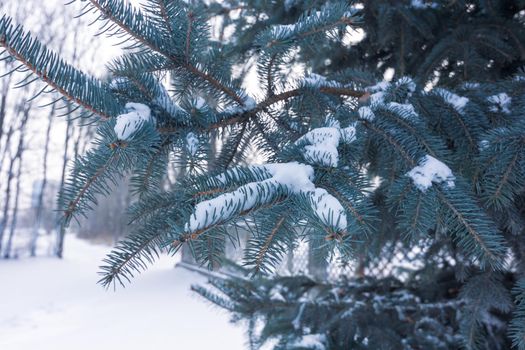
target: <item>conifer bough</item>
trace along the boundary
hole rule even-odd
[[[360,318],[374,311],[404,323],[408,319],[415,327],[397,329],[393,320],[385,327],[393,336],[406,337],[405,346],[441,348],[462,343],[468,348],[481,348],[492,310],[513,316],[508,330],[516,347],[525,349],[523,319],[523,282],[515,286],[516,304],[512,304],[502,276],[516,273],[512,266],[521,266],[523,219],[520,210],[525,174],[524,139],[525,77],[519,73],[503,81],[451,85],[446,77],[439,78],[445,63],[434,64],[431,57],[445,57],[448,51],[436,45],[413,79],[402,75],[409,69],[402,37],[399,54],[364,53],[360,59],[367,71],[379,69],[372,57],[390,63],[397,58],[395,78],[387,82],[370,73],[347,68],[332,72],[330,68],[347,33],[364,28],[369,39],[378,35],[367,22],[374,4],[349,4],[342,0],[304,8],[301,1],[285,1],[284,11],[290,15],[286,24],[254,15],[254,24],[245,20],[258,11],[250,1],[230,7],[202,1],[146,0],[140,10],[122,0],[84,0],[82,13],[95,12],[102,33],[123,38],[124,53],[108,65],[113,80],[104,83],[72,67],[5,16],[0,21],[0,44],[29,71],[82,110],[82,118],[99,118],[94,147],[76,161],[60,197],[64,227],[95,205],[97,196],[110,194],[112,186],[130,172],[134,201],[129,210],[133,231],[108,254],[101,272],[103,285],[124,284],[154,261],[162,249],[174,253],[183,245],[189,245],[197,261],[214,269],[224,263],[225,242],[238,240],[237,228],[252,232],[244,249],[243,268],[238,270],[251,278],[212,278],[212,284],[223,296],[196,286],[198,293],[242,318],[249,318],[252,344],[277,336],[281,345],[299,348],[339,347],[350,344],[373,348],[375,330],[361,324]],[[441,253],[447,267],[454,271],[449,295],[429,295],[422,284],[428,276],[418,270],[405,286],[398,280],[371,277],[332,289],[322,284],[320,298],[310,303],[303,298],[317,283],[298,276],[284,282],[260,277],[274,272],[286,254],[303,240],[322,258],[362,264],[379,259],[385,249],[400,247],[404,252],[427,249],[432,259]],[[450,8],[429,2],[414,1],[380,8],[388,24],[392,10],[418,25],[403,27],[428,40],[435,35],[417,17],[449,13]],[[256,69],[260,94],[245,90],[236,72],[251,65]],[[348,334],[331,333],[308,316],[318,313],[331,323],[330,312],[342,317],[331,324],[348,330]],[[242,29],[229,38],[212,36],[211,27],[230,22]],[[182,170],[175,184],[166,191],[161,186],[171,160]],[[267,321],[263,333],[253,337],[259,317]],[[255,153],[265,162],[261,165],[250,164],[249,157]],[[474,274],[462,285],[460,274],[467,270]],[[523,28],[508,41],[518,46]],[[356,44],[349,48],[349,57],[364,48]],[[457,321],[439,319],[436,309]],[[294,73],[292,68],[302,64],[309,69]],[[493,292],[477,291],[482,283]],[[471,74],[463,61],[463,77]],[[221,139],[220,151],[210,146]],[[318,45],[338,50],[315,50]],[[244,12],[240,17],[229,16],[236,11]],[[463,307],[461,315],[454,308]]]

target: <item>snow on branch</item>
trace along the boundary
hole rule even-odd
[[[365,90],[370,93],[371,93],[369,98],[370,102],[371,105],[374,106],[378,104],[383,104],[386,90],[390,87],[390,82],[384,81],[383,81],[371,86],[367,87]]]
[[[194,211],[184,229],[188,233],[204,230],[211,226],[223,223],[234,218],[238,215],[264,205],[270,204],[282,196],[296,195],[305,196],[315,216],[325,225],[333,227],[339,231],[345,231],[347,227],[347,219],[346,214],[341,204],[338,200],[323,189],[315,187],[313,182],[314,176],[314,169],[309,165],[293,162],[288,163],[277,163],[246,167],[246,171],[256,172],[258,176],[267,176],[267,178],[245,184],[235,190],[201,202],[196,205]],[[220,176],[216,178],[219,183],[227,180],[225,176]],[[230,171],[230,177],[236,175]]]
[[[314,73],[312,73],[305,77],[303,81],[305,86],[310,87],[318,88],[321,87],[331,87],[340,88],[345,87],[345,85],[336,81],[327,79],[327,78],[321,75]]]
[[[224,113],[234,115],[232,114],[237,114],[249,111],[257,107],[257,102],[253,98],[248,95],[244,95],[242,99],[242,106],[239,106],[229,107],[224,110]]]
[[[371,108],[367,106],[363,106],[358,109],[358,114],[360,119],[368,121],[372,121],[375,119],[375,115]]]
[[[364,99],[370,103],[368,105],[360,107],[357,112],[360,120],[371,122],[376,119],[376,113],[379,117],[383,111],[387,111],[407,120],[416,121],[419,116],[410,100],[416,90],[416,84],[410,77],[403,77],[394,82],[383,81],[371,86],[366,87],[365,89],[369,95]]]
[[[493,112],[501,112],[506,114],[510,114],[510,111],[511,97],[506,94],[506,93],[503,92],[498,94],[491,96],[487,98],[488,101],[491,105],[489,109]]]
[[[410,6],[413,8],[421,10],[424,10],[430,8],[435,9],[439,7],[439,4],[434,2],[430,2],[421,0],[411,0]]]
[[[411,177],[415,185],[420,191],[425,192],[434,183],[439,184],[445,182],[448,188],[454,188],[455,184],[454,182],[455,178],[451,170],[447,165],[435,158],[429,155],[427,155],[419,161],[419,165],[415,167],[407,173],[407,176]]]
[[[151,115],[151,111],[149,107],[143,104],[139,103],[133,103],[129,102],[125,106],[127,113],[123,114],[117,116],[116,121],[114,128],[115,133],[119,140],[127,140],[138,130],[147,122],[149,122],[152,120]]]
[[[347,219],[345,211],[340,202],[333,196],[329,194],[326,190],[319,188],[315,188],[314,190],[306,193],[311,208],[316,216],[325,226],[337,228],[340,232],[346,230],[347,224]]]
[[[199,140],[197,136],[192,132],[189,132],[186,136],[186,148],[187,150],[191,156],[195,156],[199,148]]]
[[[178,119],[182,116],[183,121],[187,121],[189,114],[177,104],[173,100],[169,95],[166,89],[163,84],[159,82],[157,85],[156,94],[155,98],[153,102],[158,105],[172,117]]]
[[[306,334],[301,337],[291,344],[293,348],[304,348],[316,350],[327,350],[325,345],[327,342],[326,335],[322,334]]]
[[[341,128],[338,122],[331,125],[333,126],[317,128],[310,131],[297,140],[295,144],[303,148],[303,155],[306,161],[312,164],[318,164],[333,167],[337,167],[339,159],[339,154],[337,148],[341,142],[350,143],[355,140],[355,126],[352,125],[345,128]]]
[[[387,106],[387,108],[392,110],[396,112],[400,115],[408,119],[413,119],[418,118],[418,115],[414,108],[412,104],[409,103],[403,104],[395,102],[389,102],[386,106]]]
[[[465,97],[460,96],[445,89],[441,88],[437,88],[433,90],[436,93],[440,96],[457,111],[461,113],[469,101],[469,99]]]
[[[190,121],[190,117],[189,113],[176,103],[170,95],[162,82],[158,80],[158,78],[151,74],[141,74],[133,75],[129,74],[129,76],[119,76],[113,79],[110,84],[111,89],[124,92],[130,89],[136,88],[145,97],[153,110],[157,107],[161,109],[163,113],[168,115],[169,117],[182,123],[187,123]]]
[[[316,34],[321,33],[323,34],[341,26],[353,25],[352,18],[356,17],[357,9],[345,6],[330,6],[325,6],[319,11],[312,11],[304,13],[295,24],[284,24],[274,25],[269,29],[269,36],[275,40],[285,41],[293,38],[300,39]]]

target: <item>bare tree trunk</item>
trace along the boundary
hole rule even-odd
[[[11,125],[8,132],[7,132],[5,140],[5,146],[3,150],[1,148],[0,151],[1,156],[0,161],[0,173],[2,171],[6,156],[7,156],[10,142],[12,136],[15,131],[13,125]]]
[[[7,223],[9,219],[9,211],[11,195],[11,186],[14,175],[13,169],[14,165],[15,157],[10,159],[8,171],[7,182],[7,186],[4,199],[3,208],[2,219],[0,222],[0,253],[2,250],[2,246],[4,234]]]
[[[0,141],[1,141],[3,134],[3,127],[6,119],[5,117],[6,115],[7,99],[10,86],[11,78],[11,74],[4,83],[2,93],[2,95],[0,99]]]
[[[12,123],[7,134],[6,133],[5,145],[3,151],[0,149],[1,153],[0,166],[0,176],[2,173],[3,167],[7,155],[10,155],[9,159],[9,163],[7,173],[7,179],[6,181],[7,185],[6,189],[4,193],[4,201],[2,215],[0,222],[0,253],[2,252],[3,238],[5,230],[9,217],[9,208],[11,188],[11,181],[12,177],[13,165],[9,148],[10,141],[14,131],[13,123]]]
[[[11,256],[12,245],[16,227],[17,225],[18,211],[20,192],[21,175],[22,161],[22,151],[18,158],[18,168],[16,176],[17,182],[15,193],[15,202],[13,210],[8,239],[4,252],[3,258],[8,260]]]
[[[20,134],[19,139],[17,150],[15,154],[11,159],[8,171],[7,187],[5,196],[4,204],[2,221],[0,223],[0,253],[1,251],[3,238],[9,217],[9,211],[11,196],[11,186],[14,176],[15,178],[14,168],[14,164],[18,159],[19,168],[18,173],[20,173],[21,163],[24,144],[25,127],[29,116],[30,107],[26,107],[23,111],[23,117],[20,126],[19,130]],[[14,230],[9,236],[6,252],[4,255],[5,257],[6,253],[9,258],[9,250],[11,249],[12,239],[12,235],[14,234]],[[17,185],[16,199],[16,203],[18,203],[19,187],[19,181]],[[16,225],[16,219],[15,222]]]
[[[36,207],[35,220],[31,237],[30,248],[30,254],[33,258],[36,254],[36,247],[38,235],[42,220],[43,207],[43,203],[44,195],[47,183],[47,174],[49,145],[50,141],[50,133],[53,122],[56,106],[54,103],[49,116],[48,127],[47,125],[43,162],[43,176],[41,185],[39,189],[38,195],[38,199]]]
[[[72,118],[70,114],[72,110],[71,106],[72,105],[68,104],[67,109],[67,125],[64,148],[62,168],[60,185],[59,192],[59,196],[63,195],[64,183],[65,183],[66,169],[68,160],[69,142],[71,136],[72,124]],[[60,224],[57,231],[57,237],[56,248],[55,253],[58,258],[62,258],[63,256],[64,243],[65,233],[66,232],[64,224]]]

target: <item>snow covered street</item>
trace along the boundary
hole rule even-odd
[[[111,249],[107,246],[95,245],[68,235],[65,260],[42,257],[0,261],[0,349],[7,350],[117,349],[221,349],[236,350],[245,348],[244,328],[229,323],[229,315],[207,303],[189,290],[191,283],[206,283],[203,277],[179,268],[173,268],[175,262],[173,258],[164,257],[124,289],[106,290],[96,283],[98,279],[97,271],[102,259]]]

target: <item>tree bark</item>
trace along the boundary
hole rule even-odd
[[[4,235],[6,226],[9,219],[9,210],[11,195],[11,188],[12,180],[14,176],[13,171],[15,157],[12,157],[9,164],[7,180],[7,187],[5,193],[4,201],[3,206],[2,220],[0,222],[0,252],[2,252],[3,242]]]
[[[2,140],[3,134],[3,127],[6,119],[5,117],[6,115],[7,101],[9,89],[10,88],[11,76],[7,76],[3,86],[2,93],[2,95],[0,99],[0,141]]]
[[[38,194],[38,199],[35,212],[35,220],[32,232],[30,246],[30,256],[36,256],[36,248],[39,230],[41,225],[43,209],[43,205],[44,193],[46,188],[47,182],[48,153],[49,151],[50,135],[51,129],[56,108],[56,104],[53,104],[49,117],[48,124],[46,132],[46,136],[44,150],[43,163],[42,182]]]
[[[16,154],[11,158],[8,173],[6,196],[4,202],[3,215],[2,220],[0,223],[0,251],[1,253],[3,237],[9,218],[9,210],[11,198],[11,185],[15,176],[14,169],[14,165],[18,160],[18,176],[20,176],[22,157],[24,146],[25,127],[29,116],[30,106],[23,109],[23,116],[19,130],[20,134]],[[7,245],[4,251],[4,257],[9,257],[13,238],[15,231],[12,223]],[[16,218],[18,207],[19,186],[20,182],[18,177],[18,179],[15,202],[15,208],[13,214],[14,225],[16,225]]]
[[[71,135],[72,123],[72,119],[70,114],[72,110],[71,104],[68,104],[67,109],[68,112],[67,117],[67,125],[66,134],[64,142],[64,149],[62,166],[61,177],[59,192],[59,196],[61,196],[63,192],[65,180],[67,163],[69,159],[68,156],[69,146],[69,142]],[[57,230],[57,239],[55,253],[58,258],[63,258],[64,243],[66,228],[64,224],[59,224]]]
[[[9,233],[8,238],[3,257],[5,259],[10,259],[11,255],[13,241],[17,224],[18,212],[20,192],[20,185],[21,181],[20,179],[21,175],[22,161],[22,154],[21,152],[18,158],[18,168],[16,178],[17,183],[15,193],[15,202],[13,210]]]

